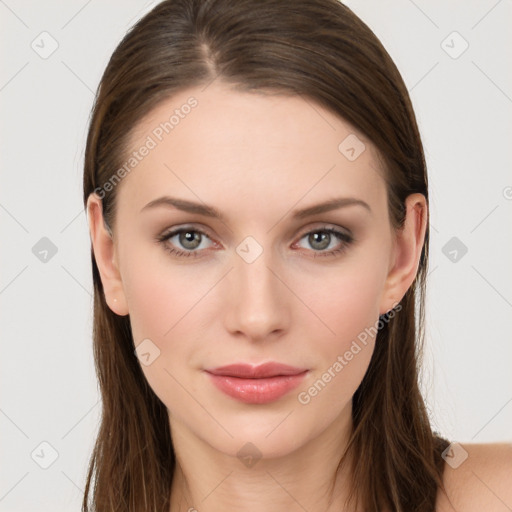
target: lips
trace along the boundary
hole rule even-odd
[[[308,370],[304,368],[299,368],[275,362],[271,362],[256,366],[252,366],[248,364],[234,364],[205,370],[214,375],[218,375],[248,379],[256,379],[280,376],[298,375]]]
[[[205,370],[211,381],[216,388],[231,398],[247,404],[264,404],[276,401],[287,394],[302,382],[308,370],[278,363],[270,362],[255,367],[247,364],[236,364]]]

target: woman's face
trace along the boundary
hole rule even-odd
[[[117,315],[129,314],[135,344],[147,382],[168,409],[173,433],[193,436],[221,452],[234,456],[248,442],[268,457],[287,454],[318,437],[328,429],[339,430],[350,418],[351,398],[361,382],[371,359],[378,316],[392,308],[402,297],[415,275],[415,262],[400,270],[395,264],[406,261],[407,254],[399,259],[395,237],[389,222],[385,181],[376,153],[370,142],[343,120],[309,100],[296,96],[270,96],[232,91],[225,85],[213,84],[205,89],[189,89],[162,103],[139,124],[131,142],[129,171],[117,186],[117,209],[110,271],[108,258],[98,261],[108,302]],[[260,392],[254,385],[226,394],[214,382],[233,384],[233,379],[214,378],[204,370],[238,363],[257,365],[274,361],[308,371],[293,379],[294,387],[284,393],[283,377],[273,380],[281,394]],[[332,208],[313,208],[342,198],[347,201]],[[158,199],[167,196],[182,202],[183,209]],[[204,213],[216,211],[219,217]]]

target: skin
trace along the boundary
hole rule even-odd
[[[352,360],[305,406],[296,399],[299,392],[308,389],[363,332],[400,301],[414,280],[424,239],[427,215],[425,198],[419,193],[407,197],[407,216],[403,230],[395,233],[389,222],[386,187],[379,158],[371,142],[342,119],[309,100],[298,97],[236,92],[217,81],[208,87],[185,90],[160,105],[138,124],[131,141],[135,151],[170,112],[194,96],[199,104],[118,184],[118,208],[112,239],[103,224],[100,199],[93,193],[87,203],[91,239],[109,307],[118,315],[129,315],[136,346],[148,337],[161,353],[149,366],[141,366],[150,386],[167,407],[178,465],[173,483],[171,510],[187,511],[192,507],[201,512],[233,510],[308,511],[343,510],[348,474],[341,468],[329,507],[327,491],[351,429],[351,399],[363,378],[375,346],[371,337]],[[275,402],[263,405],[245,404],[228,397],[212,385],[203,369],[238,362],[258,363],[276,361],[310,370],[302,385]],[[166,207],[140,211],[148,203],[164,194],[214,206],[226,217],[223,221]],[[206,232],[199,249],[201,257],[178,257],[167,252],[165,246],[187,251],[177,236],[161,244],[154,238],[183,225]],[[307,235],[327,226],[352,233],[355,241],[338,254],[324,257]],[[341,196],[358,198],[370,205],[371,211],[355,204],[295,221],[290,212]],[[337,148],[349,134],[355,134],[367,147],[355,161],[349,161]],[[235,251],[247,236],[253,236],[264,252],[250,264]],[[250,441],[263,456],[251,468],[243,464],[236,453]],[[334,235],[327,250],[344,246]]]
[[[459,443],[466,452],[467,457],[461,465],[456,467],[446,463],[443,478],[443,483],[446,489],[446,494],[439,489],[436,507],[436,512],[506,512],[512,510],[512,443]]]

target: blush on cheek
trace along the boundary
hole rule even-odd
[[[318,311],[319,316],[330,329],[336,333],[336,337],[346,340],[355,336],[377,320],[379,315],[379,302],[381,287],[378,277],[367,273],[359,272],[349,279],[342,279],[332,282],[327,288],[323,288],[309,303],[314,311]]]
[[[151,267],[150,265],[134,263],[132,269],[126,279],[127,298],[135,343],[141,339],[154,337],[161,340],[166,334],[179,320],[186,313],[188,303],[193,301],[194,297],[187,298],[187,294],[196,296],[189,288],[183,286],[179,277],[165,276],[165,269],[159,272],[158,267]]]
[[[378,302],[380,291],[377,277],[368,273],[363,277],[340,280],[330,285],[322,294],[318,293],[316,303],[311,302],[313,311],[318,311],[324,325],[316,319],[308,324],[314,323],[315,328],[309,327],[310,332],[308,337],[315,341],[315,345],[322,356],[322,367],[316,369],[314,377],[319,379],[325,371],[330,369],[331,373],[336,373],[336,378],[332,381],[338,383],[330,387],[333,392],[337,389],[337,400],[350,399],[350,392],[354,392],[359,385],[366,371],[373,352],[379,315]],[[325,379],[330,379],[328,374]],[[349,395],[345,396],[348,391]]]

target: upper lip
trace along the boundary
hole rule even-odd
[[[256,366],[248,364],[233,364],[206,370],[209,374],[245,378],[263,378],[279,376],[294,375],[298,375],[308,370],[304,368],[299,368],[275,362],[270,362]]]

